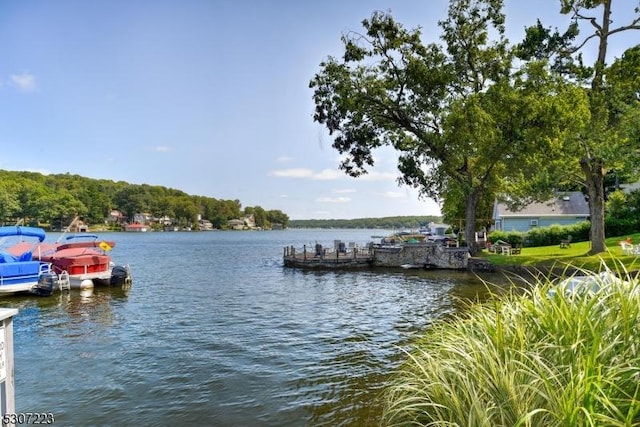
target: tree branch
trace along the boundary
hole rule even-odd
[[[640,30],[640,26],[638,23],[640,22],[640,18],[634,20],[633,23],[627,26],[623,26],[609,31],[609,35],[610,35],[627,30]]]

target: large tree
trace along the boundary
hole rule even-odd
[[[388,14],[378,12],[363,22],[366,34],[350,33],[342,37],[345,49],[343,59],[330,58],[321,64],[321,71],[311,80],[316,108],[314,120],[326,126],[334,138],[333,147],[346,156],[340,167],[349,175],[359,176],[373,165],[373,150],[384,145],[393,146],[399,153],[400,182],[418,188],[422,195],[442,200],[444,196],[456,194],[465,208],[465,237],[472,253],[476,251],[474,238],[478,205],[485,194],[494,194],[510,176],[512,181],[522,180],[523,174],[538,173],[542,168],[538,153],[551,153],[567,130],[580,125],[581,99],[572,87],[550,78],[536,63],[513,75],[511,53],[506,40],[501,0],[453,0],[450,5],[447,19],[440,22],[443,44],[422,44],[419,30],[407,31]],[[546,126],[550,123],[563,122],[563,126]]]
[[[616,114],[612,114],[620,105],[612,105],[612,99],[608,96],[613,90],[611,86],[616,84],[615,78],[608,79],[607,55],[610,39],[626,31],[639,30],[640,14],[638,7],[626,14],[627,22],[622,25],[612,25],[612,0],[560,0],[561,13],[570,15],[573,21],[564,33],[543,26],[540,22],[528,29],[526,38],[519,48],[519,56],[524,59],[538,61],[542,59],[551,60],[551,70],[569,81],[582,85],[589,94],[590,121],[584,132],[579,133],[566,147],[566,152],[578,162],[582,175],[582,183],[586,189],[589,202],[591,226],[590,237],[592,254],[605,251],[604,204],[605,200],[604,181],[607,173],[620,167],[621,162],[637,157],[636,147],[629,143],[628,125]],[[584,64],[583,51],[595,43],[596,47],[593,63],[589,66]],[[634,69],[635,76],[640,70]]]

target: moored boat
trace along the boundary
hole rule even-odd
[[[19,226],[1,226],[0,235],[3,241],[0,251],[0,295],[10,295],[24,293],[31,293],[39,295],[49,295],[62,287],[67,287],[66,274],[58,275],[52,268],[51,263],[33,259],[33,249],[45,239],[45,232],[42,228]],[[17,246],[11,239],[21,239]],[[12,249],[19,245],[20,249]]]
[[[33,257],[40,261],[50,263],[54,272],[58,274],[67,273],[69,278],[70,287],[74,289],[84,289],[102,285],[125,285],[131,283],[131,274],[129,266],[115,266],[108,252],[115,246],[115,242],[100,240],[96,234],[78,233],[66,236],[64,240],[51,243],[40,242],[33,250]],[[21,251],[21,247],[17,245],[10,250]]]

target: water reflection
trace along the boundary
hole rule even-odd
[[[62,330],[62,337],[81,337],[95,332],[95,326],[99,325],[105,329],[114,325],[113,302],[127,298],[128,290],[119,288],[86,289],[57,292],[53,296],[41,298],[27,297],[19,297],[2,300],[0,305],[19,309],[19,314],[14,320],[14,327],[16,340],[19,344],[22,335],[35,333],[40,335],[59,334],[58,330]]]
[[[119,254],[135,271],[134,286],[129,289],[97,288],[87,293],[74,291],[47,298],[13,298],[0,300],[0,305],[20,309],[15,319],[16,411],[47,412],[55,408],[57,425],[130,425],[133,419],[139,425],[377,425],[381,414],[381,394],[388,375],[405,359],[403,351],[435,321],[465,308],[461,302],[490,295],[482,281],[469,273],[409,270],[341,271],[301,271],[281,267],[282,246],[298,241],[322,241],[336,237],[336,232],[280,232],[270,233],[155,233],[117,236]],[[346,241],[363,241],[371,231],[357,231],[365,238],[338,236]]]
[[[379,425],[382,414],[384,388],[395,366],[399,366],[405,359],[414,339],[422,335],[431,323],[465,309],[472,301],[484,301],[509,290],[514,285],[499,275],[482,277],[466,272],[408,270],[404,272],[391,271],[380,274],[359,273],[360,277],[356,279],[345,274],[351,280],[371,281],[385,284],[383,288],[377,287],[374,292],[360,283],[354,287],[354,292],[361,294],[359,299],[356,294],[349,295],[347,306],[352,308],[341,312],[342,321],[337,331],[324,338],[322,347],[331,349],[321,355],[321,359],[304,371],[304,375],[295,383],[299,394],[305,396],[304,404],[310,414],[309,425]],[[354,307],[365,310],[367,316],[349,323],[349,313],[354,313]],[[316,277],[322,277],[322,273],[312,273]]]

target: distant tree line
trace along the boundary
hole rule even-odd
[[[53,228],[65,228],[74,217],[78,216],[88,225],[103,224],[113,209],[123,214],[126,220],[131,221],[136,213],[147,213],[158,218],[166,216],[173,219],[174,223],[181,226],[191,226],[197,223],[198,218],[210,221],[215,228],[226,228],[228,220],[241,218],[245,215],[253,214],[257,227],[269,228],[274,224],[281,224],[285,228],[288,223],[288,215],[278,210],[266,210],[259,206],[243,208],[239,200],[221,200],[210,197],[190,195],[182,191],[161,186],[131,184],[127,182],[88,178],[77,175],[65,174],[44,175],[39,173],[0,170],[0,220],[3,224],[12,223],[22,219],[28,224],[46,224]]]
[[[289,228],[348,228],[355,229],[359,228],[388,229],[417,229],[423,226],[427,226],[429,222],[433,222],[437,223],[441,221],[441,217],[437,216],[398,216],[394,217],[372,218],[344,219],[321,219],[299,220],[289,220]]]

